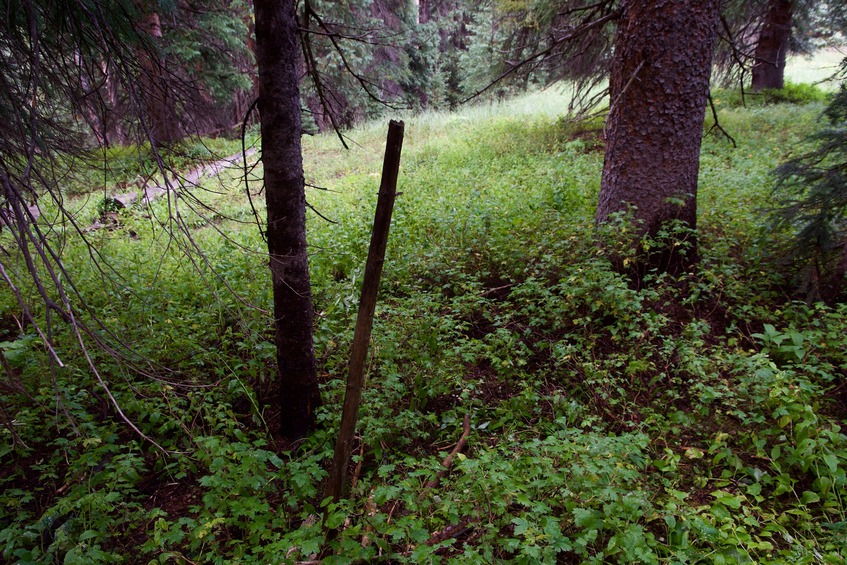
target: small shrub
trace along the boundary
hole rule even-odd
[[[712,99],[717,109],[727,109],[743,107],[756,107],[777,104],[792,104],[801,105],[826,102],[830,95],[818,86],[810,84],[797,84],[787,81],[782,89],[766,89],[756,92],[746,89],[742,93],[741,89],[712,89]]]

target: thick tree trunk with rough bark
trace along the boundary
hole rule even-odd
[[[784,73],[786,58],[792,23],[792,15],[795,2],[788,0],[770,0],[763,25],[757,42],[755,54],[755,63],[752,69],[752,91],[759,91],[767,88],[780,89],[784,87]]]
[[[303,437],[314,425],[314,411],[320,403],[312,335],[313,315],[305,230],[305,191],[300,138],[301,134],[300,101],[296,63],[299,56],[294,0],[254,0],[256,56],[259,73],[259,110],[261,123],[262,157],[267,208],[267,234],[273,289],[277,355],[282,393],[281,406],[281,431],[287,438]]]
[[[719,0],[625,0],[616,39],[610,78],[610,110],[606,125],[606,153],[596,219],[598,224],[606,222],[617,212],[626,212],[633,206],[637,227],[642,234],[656,235],[662,227],[675,219],[692,229],[696,227],[696,198],[701,138],[719,11]],[[633,258],[640,274],[652,266],[664,272],[681,273],[696,262],[696,242],[690,237],[685,246],[671,241],[665,249],[653,250],[646,256],[635,250],[608,250],[618,269],[631,268],[621,253]]]

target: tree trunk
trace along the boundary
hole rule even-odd
[[[612,214],[626,212],[633,207],[639,233],[654,236],[671,221],[678,220],[691,229],[696,228],[696,196],[700,146],[719,11],[719,0],[623,0],[623,13],[616,36],[610,79],[610,109],[606,125],[606,152],[596,219],[599,224],[607,222]],[[677,275],[696,263],[696,241],[692,236],[684,242],[674,241],[646,255],[634,249],[628,250],[640,276],[650,267]],[[632,265],[618,250],[608,249],[618,270]]]
[[[789,39],[791,33],[793,8],[795,3],[789,0],[770,0],[763,25],[757,42],[755,54],[755,63],[752,69],[752,91],[759,91],[763,89],[780,89],[784,87],[784,72]]]
[[[139,54],[143,71],[142,83],[146,114],[149,121],[149,135],[153,145],[169,144],[179,140],[182,135],[179,126],[172,92],[167,80],[164,61],[160,53],[155,51],[157,45],[150,45]],[[140,28],[156,42],[162,38],[162,29],[158,13],[152,12],[141,22]]]
[[[430,0],[417,0],[417,24],[425,24],[429,22],[431,18],[431,13]]]
[[[296,65],[299,55],[295,14],[295,0],[254,0],[256,55],[259,74],[259,112],[261,124],[262,152],[267,209],[267,236],[273,287],[277,356],[281,389],[281,433],[290,439],[302,437],[314,426],[314,411],[320,403],[312,334],[313,316],[305,228],[305,192],[300,138],[301,134],[300,101]]]
[[[833,304],[838,298],[844,286],[845,275],[847,275],[847,239],[842,243],[840,260],[837,263],[833,274],[826,289],[824,289],[823,297],[829,304]]]

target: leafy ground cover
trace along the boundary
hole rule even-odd
[[[120,361],[92,348],[94,360],[126,416],[167,451],[158,450],[125,426],[74,345],[74,337],[57,326],[55,343],[65,365],[58,367],[20,319],[7,291],[0,296],[5,367],[0,482],[0,547],[7,562],[125,563],[454,562],[841,563],[847,556],[847,435],[847,308],[799,302],[789,273],[778,260],[781,234],[763,231],[775,166],[797,149],[819,120],[821,103],[722,108],[719,119],[739,147],[714,133],[704,139],[699,200],[700,268],[678,279],[655,276],[637,290],[599,254],[598,237],[612,244],[635,237],[625,218],[598,233],[592,224],[603,158],[600,123],[572,125],[543,108],[564,108],[563,97],[552,91],[505,105],[409,119],[396,209],[373,337],[349,499],[333,505],[321,498],[331,456],[380,166],[383,129],[376,124],[356,132],[349,152],[327,135],[307,139],[305,154],[310,204],[327,219],[311,214],[310,234],[323,404],[318,432],[298,445],[281,445],[275,438],[271,300],[264,249],[236,169],[206,180],[188,196],[120,210],[116,226],[88,234],[104,269],[92,269],[88,247],[68,236],[62,251],[82,297],[132,351]],[[81,217],[95,220],[99,213],[97,194],[74,201]],[[180,224],[166,232],[155,222],[173,205],[181,206]],[[466,430],[468,442],[446,474],[442,463]],[[250,186],[261,217],[260,186]]]

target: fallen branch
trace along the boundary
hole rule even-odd
[[[496,293],[502,290],[505,290],[513,287],[518,283],[510,283],[508,284],[488,289],[482,293],[482,296],[485,297]]]
[[[443,469],[431,480],[426,484],[420,498],[429,490],[437,487],[441,480],[449,471],[456,457],[466,446],[470,433],[470,416],[466,413],[463,423],[463,431],[461,436],[454,448],[450,453],[442,462]]]
[[[435,545],[446,540],[459,537],[473,528],[478,519],[466,519],[459,522],[459,523],[447,526],[442,530],[433,533],[429,539],[425,543],[429,546]]]

